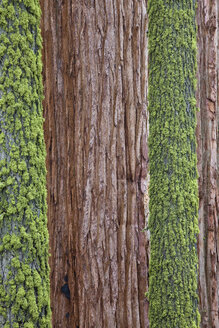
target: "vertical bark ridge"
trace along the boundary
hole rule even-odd
[[[51,303],[53,314],[53,327],[69,327],[70,323],[70,312],[77,311],[77,303],[70,303],[71,291],[70,285],[75,284],[74,272],[72,269],[75,255],[71,230],[74,222],[71,220],[72,212],[72,187],[70,183],[70,177],[73,173],[72,165],[73,161],[72,154],[72,132],[73,128],[72,97],[72,89],[69,90],[69,77],[71,70],[71,63],[69,60],[69,24],[67,20],[69,13],[69,6],[59,1],[42,1],[41,5],[43,16],[42,22],[43,48],[44,75],[45,97],[44,104],[45,128],[45,135],[47,151],[47,160],[48,216],[49,232],[51,237],[50,242],[51,255],[50,259],[51,269]]]
[[[201,323],[201,328],[212,328],[219,327],[218,309],[219,277],[219,265],[218,244],[219,240],[218,233],[218,216],[219,212],[218,205],[219,201],[218,192],[218,96],[218,18],[219,1],[215,0],[211,1],[206,0],[198,2],[198,14],[197,18],[198,26],[198,44],[199,48],[198,59],[199,70],[198,71],[198,90],[197,95],[200,111],[198,114],[198,127],[197,131],[198,147],[199,192],[199,197],[200,201],[199,208],[199,221],[200,231],[198,247],[199,253],[199,289],[200,301]]]
[[[146,122],[147,117],[146,112],[146,58],[146,1],[91,0],[75,1],[46,1],[42,2],[44,50],[45,106],[48,177],[49,227],[52,236],[51,245],[51,297],[54,327],[148,327],[147,309],[148,303],[144,296],[147,283],[146,235],[142,230],[145,226],[144,202],[143,200],[148,157],[145,147],[147,137]],[[68,274],[69,300],[61,292],[64,276]]]

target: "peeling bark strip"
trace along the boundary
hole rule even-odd
[[[147,286],[146,234],[141,230],[145,227],[144,204],[144,182],[147,170],[146,133],[146,83],[147,79],[146,54],[146,2],[142,0],[84,0],[78,1],[42,0],[44,52],[45,106],[48,180],[49,226],[51,237],[51,298],[53,313],[53,327],[103,328],[108,327],[148,327],[147,311],[148,303],[144,296]],[[66,275],[68,274],[69,300],[62,291]]]
[[[219,328],[218,306],[219,288],[219,234],[218,225],[219,205],[218,184],[218,135],[218,94],[219,90],[218,85],[218,49],[219,27],[218,20],[219,0],[204,0],[198,2],[198,14],[197,18],[198,26],[198,47],[199,51],[198,58],[198,63],[199,67],[198,74],[198,104],[200,111],[198,114],[198,127],[197,131],[198,147],[199,194],[200,203],[199,206],[199,219],[200,233],[198,242],[199,260],[199,290],[200,300],[201,328]]]
[[[48,246],[49,248],[47,225],[45,147],[43,133],[42,100],[43,94],[41,72],[42,68],[41,53],[41,38],[39,26],[40,20],[40,9],[38,1],[27,0],[21,1],[0,0],[0,181],[0,327],[9,328],[46,328],[51,327],[51,317],[49,287]]]
[[[196,118],[195,80],[196,70],[196,45],[195,0],[162,0],[156,1],[150,0],[148,6],[149,28],[149,131],[150,186],[149,191],[150,201],[149,228],[151,233],[150,244],[149,299],[150,303],[149,312],[150,328],[199,328],[198,298],[197,291],[197,267],[198,263],[196,241],[198,230],[198,196],[196,142],[195,138]]]

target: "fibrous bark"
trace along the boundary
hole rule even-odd
[[[204,0],[198,2],[198,13],[197,17],[198,29],[198,90],[197,95],[200,111],[198,114],[198,127],[197,131],[198,145],[199,195],[200,202],[199,207],[199,219],[200,233],[198,241],[199,263],[199,290],[201,321],[201,328],[219,328],[218,308],[219,286],[219,242],[218,217],[219,213],[218,178],[218,92],[218,18],[219,2],[216,0]]]
[[[111,327],[148,327],[147,311],[148,303],[144,295],[147,287],[147,275],[146,236],[142,230],[145,226],[144,203],[143,197],[147,170],[146,125],[146,83],[147,79],[146,64],[146,4],[144,0],[112,0],[50,1],[46,0],[42,2],[43,17],[45,100],[45,106],[48,180],[49,226],[51,237],[51,277],[53,320],[53,327]]]
[[[48,237],[46,211],[46,181],[45,148],[43,133],[42,100],[41,55],[41,39],[39,26],[40,20],[40,9],[38,1],[20,1],[0,0],[0,7],[0,180],[0,312],[0,326],[6,328],[12,327],[16,328],[51,327],[50,320],[49,274],[48,259]]]
[[[198,198],[196,144],[195,136],[196,118],[195,80],[196,68],[196,40],[195,1],[150,0],[148,9],[149,21],[149,141],[150,176],[149,200],[150,208],[149,226],[151,238],[149,281],[149,314],[150,328],[167,327],[195,328],[199,326],[198,298],[197,293],[197,250],[196,241],[198,230]]]

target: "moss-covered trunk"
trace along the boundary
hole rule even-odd
[[[41,39],[39,26],[40,16],[40,9],[38,1],[29,0],[21,1],[0,0],[0,7],[0,237],[0,326],[17,328],[50,327],[49,280],[48,253],[48,238],[46,212],[46,189],[45,148],[43,134],[42,102],[41,57]]]
[[[195,82],[196,66],[196,43],[195,0],[161,0],[157,1],[149,0],[149,103],[150,125],[149,141],[150,175],[150,213],[149,226],[151,234],[150,286],[149,293],[150,308],[149,312],[150,328],[169,327],[195,328],[199,326],[198,300],[197,293],[197,249],[196,242],[198,230],[198,198],[197,175],[196,142],[195,138],[196,118]]]

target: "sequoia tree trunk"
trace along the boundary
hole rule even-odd
[[[147,66],[146,41],[147,35],[146,0],[82,0],[78,1],[44,0],[41,4],[43,15],[42,27],[44,43],[44,61],[45,107],[48,180],[49,228],[51,239],[51,301],[53,313],[53,327],[90,327],[125,327],[148,327],[148,302],[144,295],[147,288],[147,241],[145,233],[141,231],[145,226],[144,203],[145,181],[148,159],[146,129],[147,117],[146,110]]]
[[[198,13],[197,17],[198,27],[198,47],[199,51],[198,58],[198,90],[197,95],[200,111],[198,114],[198,127],[197,131],[198,143],[198,159],[199,181],[199,198],[200,202],[199,209],[199,221],[200,233],[198,242],[199,258],[199,295],[201,319],[201,328],[219,328],[218,306],[219,288],[219,235],[218,224],[219,206],[218,183],[218,146],[219,142],[218,137],[218,94],[219,90],[218,85],[218,40],[219,36],[218,27],[219,27],[218,20],[219,0],[204,0],[198,2]]]

